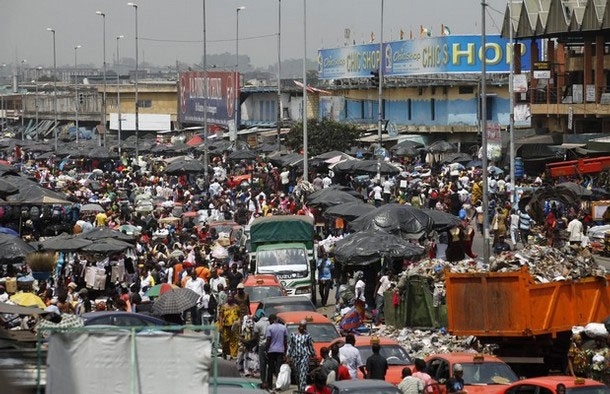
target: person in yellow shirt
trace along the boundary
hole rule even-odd
[[[99,227],[105,226],[108,219],[108,217],[104,211],[100,212],[96,215],[95,220],[96,226]]]

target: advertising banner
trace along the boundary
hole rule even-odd
[[[486,52],[481,49],[481,37],[476,35],[449,35],[445,36],[388,42],[383,44],[383,57],[379,52],[379,44],[368,44],[318,50],[318,70],[320,79],[356,78],[371,77],[371,72],[378,69],[382,57],[383,74],[388,77],[434,74],[469,73],[480,73],[484,51],[486,60],[487,72],[492,73],[509,73],[511,60],[510,51],[510,42],[498,35],[486,35]],[[531,42],[516,44],[521,46],[521,66],[523,71],[531,70],[530,59]]]
[[[235,79],[235,73],[231,72],[207,71],[208,78],[207,85],[208,89],[207,98],[207,116],[209,124],[216,124],[228,126],[229,122],[234,120],[235,112],[235,102],[236,94],[239,94],[239,86],[236,86]],[[179,97],[179,118],[181,123],[198,124],[203,124],[205,107],[204,76],[204,72],[200,71],[193,72],[180,72]],[[238,111],[238,123],[241,116]]]

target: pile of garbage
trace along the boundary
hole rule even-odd
[[[606,275],[606,270],[596,262],[594,257],[588,249],[576,249],[566,246],[560,249],[546,246],[532,245],[520,250],[504,252],[500,255],[491,257],[489,265],[484,263],[480,260],[466,259],[458,262],[452,263],[439,259],[424,259],[408,267],[404,272],[404,277],[415,276],[429,277],[435,281],[443,281],[445,270],[455,273],[511,272],[518,271],[525,265],[534,279],[538,283],[547,283],[552,281],[569,280],[576,280],[590,276],[602,277]]]
[[[448,334],[444,329],[434,330],[424,330],[408,328],[396,329],[390,326],[382,326],[373,334],[375,335],[392,338],[399,342],[408,352],[412,359],[416,358],[420,358],[424,359],[431,354],[454,352],[467,352],[492,354],[493,350],[492,346],[481,346],[475,336],[463,337],[459,337]]]

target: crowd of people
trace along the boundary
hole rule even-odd
[[[230,161],[226,153],[213,157],[208,176],[198,173],[166,174],[166,161],[152,156],[134,158],[125,154],[117,160],[73,162],[54,158],[39,160],[34,155],[20,152],[5,158],[23,173],[32,177],[42,186],[63,193],[70,204],[46,205],[24,211],[21,207],[1,206],[0,223],[7,228],[16,228],[23,239],[36,242],[63,231],[75,234],[106,228],[133,235],[132,248],[103,255],[61,251],[55,252],[56,268],[49,280],[39,282],[34,289],[51,313],[78,315],[95,310],[116,310],[132,312],[150,312],[153,300],[147,293],[150,288],[163,283],[191,289],[201,296],[198,305],[185,313],[163,316],[171,323],[217,323],[221,334],[223,355],[237,361],[245,375],[259,375],[266,386],[271,387],[273,376],[278,374],[281,365],[288,357],[296,371],[300,389],[304,390],[312,356],[319,356],[325,382],[331,369],[337,379],[356,376],[358,368],[369,378],[383,378],[383,363],[374,344],[372,360],[357,360],[348,334],[345,347],[324,350],[321,355],[314,355],[311,337],[306,330],[306,322],[302,322],[297,333],[289,336],[275,316],[249,315],[249,299],[241,283],[251,270],[243,239],[230,241],[228,234],[220,234],[209,224],[221,220],[232,220],[244,227],[257,217],[289,214],[310,215],[325,226],[317,237],[344,235],[350,231],[344,220],[323,216],[323,208],[307,206],[306,190],[318,190],[338,184],[349,186],[366,201],[377,206],[393,202],[448,212],[461,219],[461,224],[441,232],[435,232],[420,240],[432,257],[454,261],[478,256],[472,249],[473,238],[482,232],[483,217],[487,214],[493,235],[493,247],[497,252],[530,242],[530,232],[534,223],[527,211],[511,203],[514,186],[503,174],[491,175],[489,181],[489,211],[482,210],[482,174],[480,169],[453,165],[431,165],[417,159],[402,163],[397,175],[365,178],[349,173],[336,172],[325,166],[314,169],[306,181],[297,167],[283,166],[261,155],[255,160]],[[354,302],[383,311],[383,292],[390,287],[389,273],[358,275],[334,262],[332,253],[322,248],[318,258],[318,285],[322,306],[327,304],[331,288],[345,283],[353,276],[356,282]],[[570,242],[579,242],[587,219],[577,207],[549,205],[545,225],[550,234],[545,238],[552,242],[559,218],[565,211],[569,220]],[[0,277],[28,277],[28,266],[0,265]],[[412,393],[417,375],[405,370],[403,393]],[[0,285],[0,302],[9,302],[6,285]],[[315,390],[321,391],[321,372],[313,378]],[[100,204],[99,211],[81,210],[86,204]],[[382,323],[384,314],[378,313],[376,323]],[[542,179],[530,180],[533,185],[540,185]]]

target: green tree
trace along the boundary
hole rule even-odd
[[[354,126],[350,124],[337,122],[330,119],[324,119],[320,120],[314,119],[309,119],[307,128],[308,132],[308,148],[309,156],[312,157],[332,150],[345,151],[355,144],[360,135],[360,131]],[[303,147],[303,123],[298,123],[293,126],[287,135],[285,143],[289,147],[296,151],[301,151]]]

